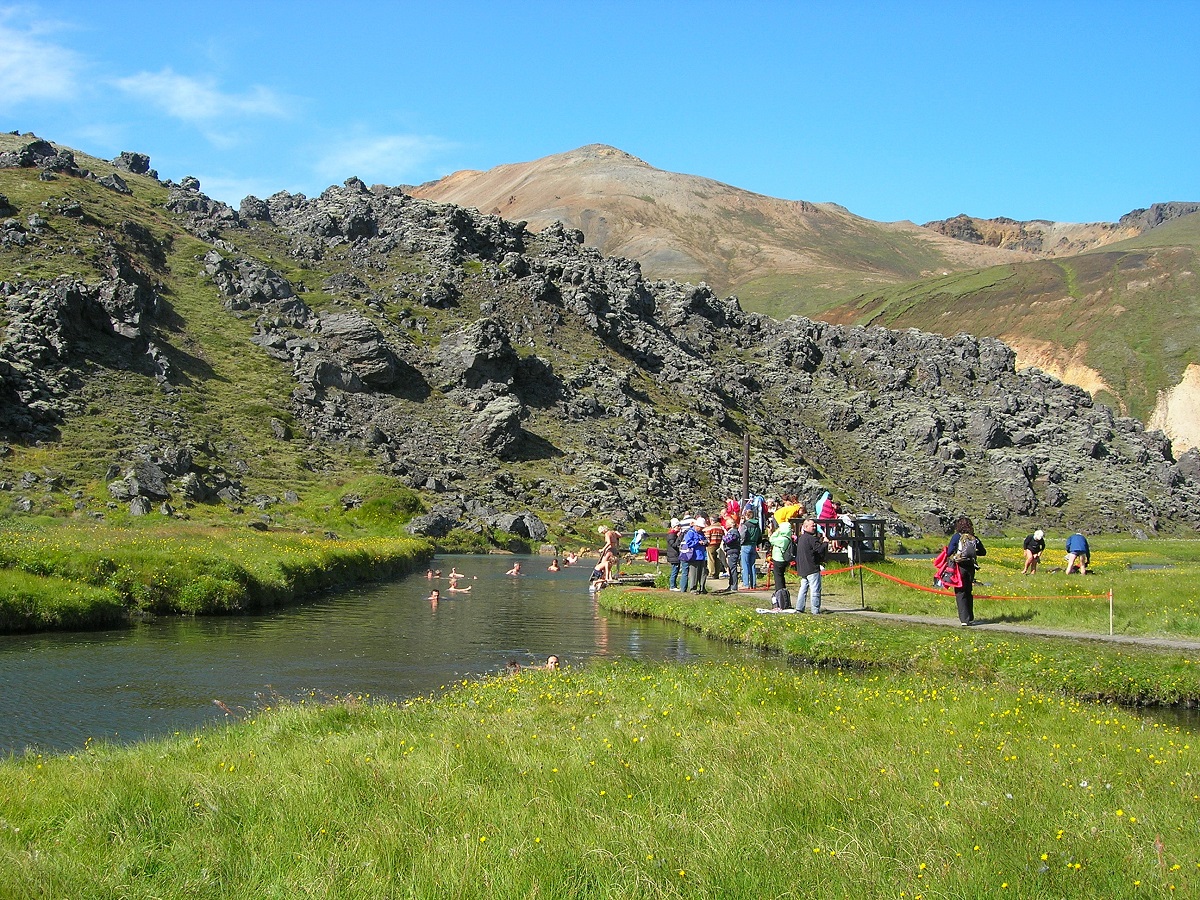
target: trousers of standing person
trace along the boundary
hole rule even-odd
[[[785,521],[778,526],[769,539],[772,549],[771,556],[774,579],[774,585],[773,589],[777,591],[785,588],[785,574],[791,558],[795,555],[792,549],[792,531],[790,523]]]
[[[725,550],[728,578],[727,592],[736,592],[739,586],[737,586],[741,553],[741,548],[739,544],[734,546],[725,546]]]

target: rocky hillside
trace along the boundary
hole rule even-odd
[[[824,314],[831,321],[955,333],[960,330],[998,337],[1017,350],[1019,366],[1037,366],[1081,386],[1115,408],[1163,428],[1180,451],[1200,445],[1200,392],[1200,283],[1196,276],[1200,260],[1200,211],[1164,219],[1162,208],[1122,220],[1140,220],[1145,233],[1078,255],[962,273],[868,293]]]
[[[483,171],[461,171],[431,183],[408,189],[414,196],[458,204],[512,220],[523,220],[536,232],[557,221],[583,233],[586,246],[637,260],[648,277],[704,282],[720,293],[736,293],[746,307],[769,313],[812,314],[869,289],[946,272],[1029,258],[1025,253],[980,246],[946,238],[908,222],[879,223],[854,215],[836,204],[778,200],[707,179],[660,170],[616,148],[594,144],[566,153]]]
[[[581,232],[554,224],[537,233],[520,223],[350,179],[315,198],[283,193],[230,208],[206,197],[195,180],[160,183],[136,153],[105,164],[22,135],[0,151],[0,291],[6,300],[0,354],[0,427],[9,443],[0,464],[1,485],[16,508],[80,516],[226,512],[288,525],[305,493],[370,469],[419,492],[426,508],[413,527],[435,537],[459,529],[493,529],[528,538],[582,531],[598,521],[654,521],[684,511],[710,509],[740,484],[742,435],[750,434],[754,490],[809,495],[831,487],[853,511],[879,513],[901,533],[941,530],[963,510],[991,529],[1030,520],[1058,528],[1170,530],[1200,525],[1200,452],[1174,459],[1169,441],[1044,374],[1015,371],[1013,351],[996,340],[767,318],[705,288],[644,277],[637,263],[588,248]]]
[[[1157,203],[1147,209],[1135,210],[1123,216],[1115,223],[1104,222],[1083,224],[1061,223],[1043,220],[1021,221],[1005,218],[982,219],[961,214],[952,218],[925,223],[924,227],[960,241],[1002,249],[1020,251],[1041,257],[1055,257],[1072,256],[1141,235],[1169,221],[1200,211],[1200,203],[1172,203]]]
[[[1115,222],[1081,224],[958,216],[924,225],[871,223],[835,205],[775,200],[704,179],[660,171],[614,148],[597,145],[527,163],[502,166],[485,172],[465,171],[411,190],[415,194],[527,221],[533,231],[559,220],[584,232],[586,245],[640,261],[646,275],[708,282],[719,293],[736,292],[743,307],[783,318],[796,313],[839,323],[880,323],[950,334],[962,331],[1002,338],[1018,351],[1018,366],[1035,366],[1082,387],[1115,408],[1161,426],[1182,450],[1200,444],[1199,360],[1193,352],[1198,295],[1186,237],[1180,249],[1173,224],[1200,211],[1198,203],[1160,203],[1128,213]],[[950,310],[969,297],[969,319]],[[1139,252],[1128,254],[1121,248],[1136,239]],[[1089,251],[1105,255],[1075,261]],[[941,240],[929,244],[930,231]]]

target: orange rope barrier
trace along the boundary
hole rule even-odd
[[[839,569],[832,570],[824,569],[822,571],[822,575],[832,575],[841,574],[847,572],[851,572],[862,567],[858,565],[852,565]]]
[[[828,575],[840,574],[858,569],[862,569],[887,580],[921,591],[944,596],[953,596],[955,592],[916,584],[861,564],[834,570],[827,570],[822,573]],[[1077,595],[1009,596],[974,594],[975,599],[996,600],[1060,600],[1109,599],[1109,593],[1098,595]]]

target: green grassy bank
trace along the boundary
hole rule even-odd
[[[1200,541],[1157,538],[1148,541],[1116,536],[1092,537],[1092,564],[1088,576],[1064,575],[1062,541],[1057,541],[1043,554],[1043,563],[1036,575],[1022,575],[1024,560],[1020,538],[984,539],[988,550],[977,576],[975,616],[985,620],[1080,632],[1108,633],[1109,626],[1108,590],[1113,592],[1114,632],[1122,634],[1200,638]],[[925,593],[867,573],[863,579],[867,607],[885,612],[931,615],[954,615],[954,598]],[[920,586],[931,586],[933,570],[929,560],[890,559],[882,563],[869,563],[871,568]],[[860,593],[857,573],[825,578],[825,588],[839,605],[859,605]],[[941,546],[930,543],[928,550],[935,551]],[[982,594],[1002,599],[981,599]]]
[[[782,671],[772,664],[655,667],[620,663],[464,683],[436,699],[395,706],[349,700],[332,706],[271,709],[239,724],[124,748],[93,746],[73,756],[25,756],[0,763],[0,894],[7,898],[444,897],[729,898],[1139,897],[1186,896],[1200,888],[1198,759],[1193,736],[1118,710],[943,674]]]
[[[600,605],[610,610],[679,622],[713,638],[777,650],[818,664],[866,670],[879,669],[951,679],[975,679],[1002,684],[1017,690],[1027,689],[1132,704],[1200,702],[1200,654],[1123,648],[1086,642],[951,627],[907,626],[844,615],[773,615],[756,613],[755,606],[769,603],[764,595],[719,596],[670,593],[659,590],[622,591],[608,590],[600,593]]]
[[[343,540],[317,535],[283,531],[261,532],[239,527],[177,523],[134,526],[31,520],[0,530],[0,633],[116,626],[139,614],[220,614],[250,611],[284,605],[343,584],[389,577],[410,571],[428,559],[433,549],[424,542],[409,538],[361,536]]]

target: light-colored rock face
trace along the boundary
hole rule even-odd
[[[1179,454],[1193,447],[1200,447],[1200,366],[1193,364],[1188,366],[1179,384],[1168,390],[1158,392],[1156,406],[1149,421],[1148,429],[1161,429],[1171,440],[1175,453]]]
[[[1116,398],[1117,393],[1104,379],[1098,371],[1084,363],[1088,346],[1082,342],[1069,349],[1054,343],[1010,334],[1004,336],[1004,340],[1017,352],[1017,368],[1036,367],[1066,383],[1079,386],[1094,396],[1105,391]]]
[[[1124,219],[1121,224],[1108,222],[1086,223],[1065,223],[1040,220],[1018,221],[1006,218],[989,219],[960,215],[953,218],[926,223],[923,227],[954,238],[976,244],[1004,249],[1024,251],[1039,257],[1055,257],[1070,256],[1140,235],[1146,230],[1146,222]]]
[[[1148,430],[1160,429],[1170,440],[1176,455],[1194,447],[1200,447],[1200,365],[1193,364],[1188,366],[1180,382],[1168,390],[1158,392],[1156,406],[1146,425]],[[1017,351],[1017,368],[1036,367],[1066,383],[1077,385],[1095,396],[1103,392],[1115,397],[1117,393],[1104,379],[1099,372],[1083,362],[1088,349],[1086,344],[1079,344],[1069,350],[1053,343],[1027,338],[1017,338],[1011,335],[1004,338]]]

